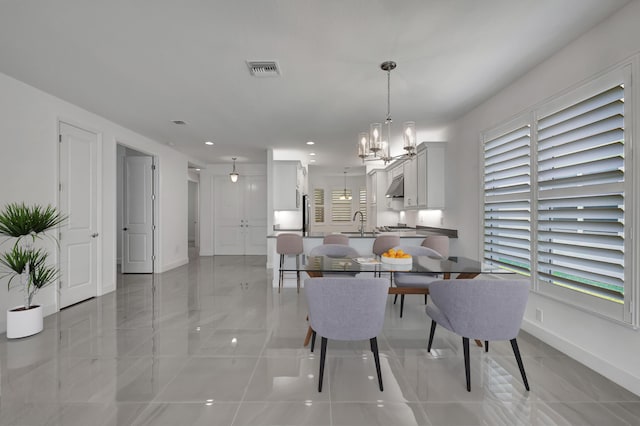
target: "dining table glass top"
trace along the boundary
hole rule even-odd
[[[438,259],[425,256],[413,256],[411,265],[394,265],[381,262],[373,256],[353,258],[322,256],[309,256],[303,255],[299,266],[291,265],[282,269],[286,271],[329,272],[376,272],[381,271],[442,274],[446,273],[469,274],[481,274],[494,273],[498,274],[513,273],[511,271],[473,259],[459,256],[452,256],[447,259]]]

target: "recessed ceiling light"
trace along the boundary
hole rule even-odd
[[[314,152],[309,153],[310,156],[314,156],[317,154]]]
[[[205,144],[210,146],[214,145],[214,142],[210,141],[206,141]]]
[[[187,122],[183,120],[171,120],[171,122],[177,125],[187,125]]]
[[[312,141],[307,141],[306,144],[309,145],[313,145],[316,143]]]
[[[314,159],[310,159],[310,163],[311,161],[312,163],[317,161]]]
[[[200,168],[196,168],[195,171],[201,171],[201,169]]]

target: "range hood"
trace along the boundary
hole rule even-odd
[[[403,175],[399,175],[394,178],[391,183],[385,195],[390,198],[399,198],[404,197],[404,179]]]

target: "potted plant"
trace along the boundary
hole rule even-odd
[[[28,206],[23,203],[9,203],[0,213],[0,236],[6,237],[4,243],[10,240],[15,240],[11,249],[0,254],[0,266],[2,270],[1,278],[8,278],[8,289],[19,287],[23,293],[24,304],[7,310],[7,338],[17,338],[24,337],[38,333],[43,329],[43,315],[42,306],[33,304],[33,298],[40,289],[56,281],[60,275],[57,267],[47,263],[48,255],[47,251],[42,248],[35,248],[36,241],[46,236],[57,242],[56,238],[45,233],[59,225],[67,218],[51,206],[43,207],[39,205]]]

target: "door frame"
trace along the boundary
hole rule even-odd
[[[158,261],[158,245],[157,243],[159,236],[158,232],[159,214],[158,202],[159,198],[159,188],[158,169],[159,159],[157,155],[138,148],[117,139],[115,141],[117,157],[117,146],[119,145],[125,148],[138,152],[147,156],[151,157],[152,161],[152,230],[152,270],[151,274],[155,274],[156,270],[156,265]],[[114,206],[116,215],[115,238],[115,242],[116,248],[119,244],[122,254],[124,241],[121,234],[122,230],[117,225],[117,218],[122,217],[124,205],[118,206],[117,201]],[[118,185],[118,166],[119,159],[116,157],[116,172],[114,172],[116,192],[116,199],[122,195],[124,191],[124,178],[122,181],[122,186]],[[114,255],[114,269],[117,270],[118,256]]]
[[[103,162],[103,157],[102,153],[103,145],[103,135],[101,131],[92,127],[67,117],[58,116],[56,122],[55,142],[57,159],[56,164],[56,174],[57,178],[56,191],[56,208],[60,211],[61,203],[60,192],[61,178],[61,146],[59,136],[62,130],[62,124],[77,128],[96,135],[96,187],[96,227],[100,237],[104,237],[103,230],[103,217],[102,213],[103,205],[103,170],[102,166]],[[96,245],[96,296],[103,295],[103,264],[102,260],[103,252],[103,238],[98,238]],[[60,311],[61,299],[60,291],[62,277],[58,277],[55,283],[55,307],[56,311]],[[55,251],[56,265],[60,271],[61,265],[60,248]],[[58,231],[58,239],[61,233]]]
[[[199,252],[200,242],[200,181],[191,179],[188,175],[187,183],[188,185],[188,203],[191,203],[190,195],[191,193],[189,186],[190,182],[191,183],[195,184],[195,200],[193,200],[195,203],[195,216],[196,222],[194,226],[194,241],[195,246]]]

